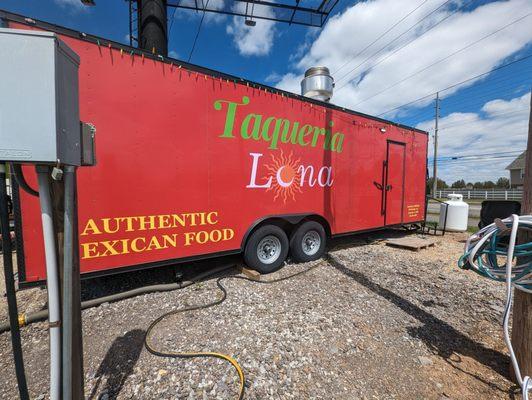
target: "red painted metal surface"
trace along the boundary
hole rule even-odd
[[[101,271],[238,249],[247,230],[258,220],[266,216],[305,213],[321,215],[329,222],[333,234],[378,228],[386,224],[421,221],[424,217],[427,134],[293,98],[183,68],[67,36],[61,37],[81,58],[79,74],[81,119],[96,126],[97,166],[79,169],[78,185],[81,269],[83,273]],[[46,279],[38,200],[21,192],[21,202],[26,282]],[[384,186],[383,161],[389,158],[388,182],[393,188],[387,192],[388,215],[381,213],[384,199],[378,185]],[[35,185],[35,174],[29,167],[25,169],[29,180]],[[388,140],[404,144],[388,147]],[[27,26],[11,23],[12,27],[28,29]]]
[[[386,191],[386,207],[385,224],[390,225],[399,224],[403,223],[404,207],[405,173],[405,144],[388,141],[386,169],[386,175],[387,179],[385,187]]]

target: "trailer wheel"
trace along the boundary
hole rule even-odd
[[[321,224],[315,221],[307,221],[298,227],[291,236],[290,241],[290,245],[291,255],[294,260],[298,262],[306,262],[316,260],[322,257],[325,251],[326,243],[326,235],[325,230]]]
[[[244,252],[244,259],[246,264],[250,267],[261,273],[269,273],[279,269],[286,259],[289,249],[289,243],[287,235],[280,227],[273,225],[265,225],[253,232],[246,244]]]

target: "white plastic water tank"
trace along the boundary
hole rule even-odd
[[[469,205],[463,201],[463,196],[460,194],[448,194],[448,200],[440,205],[440,210],[439,227],[441,230],[445,226],[446,231],[462,232],[467,230],[468,226],[468,219]],[[447,220],[445,225],[445,218],[447,214]]]

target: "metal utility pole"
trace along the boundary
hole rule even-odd
[[[166,57],[168,53],[167,20],[167,0],[137,0],[138,18],[138,43],[140,48]]]
[[[435,121],[434,144],[433,167],[433,191],[432,193],[434,198],[436,197],[437,189],[437,160],[438,138],[438,132],[439,112],[440,108],[439,103],[439,92],[436,93],[435,114]]]
[[[532,294],[519,290],[515,290],[512,329],[512,342],[521,371],[522,376],[532,376]],[[532,214],[532,97],[531,99],[531,108],[529,120],[528,140],[526,153],[525,174],[523,190],[523,198],[521,212],[522,215]],[[528,242],[532,241],[532,235],[529,231],[525,237],[519,239],[523,242]]]

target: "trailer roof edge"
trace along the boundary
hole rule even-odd
[[[323,102],[260,83],[222,72],[168,57],[164,57],[153,53],[102,37],[68,28],[55,24],[35,19],[0,9],[0,20],[2,19],[40,28],[51,31],[95,44],[107,45],[111,44],[114,48],[126,50],[160,62],[171,63],[171,62],[178,63],[185,68],[195,71],[230,80],[245,84],[249,84],[254,87],[266,89],[302,101],[318,105],[327,108],[345,112],[354,115],[370,119],[405,129],[428,135],[428,132],[417,128],[349,109],[332,104]]]

